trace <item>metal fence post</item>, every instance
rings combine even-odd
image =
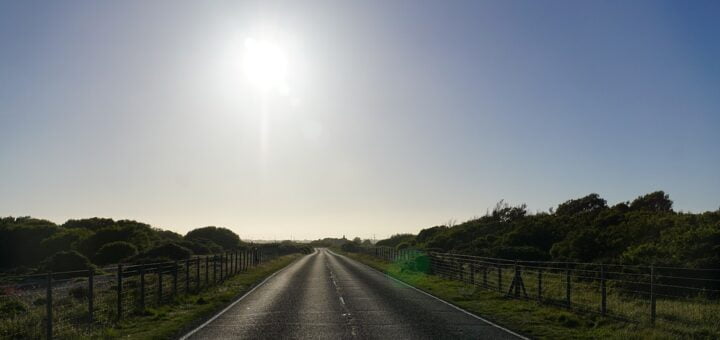
[[[93,292],[94,284],[94,272],[91,268],[88,272],[88,323],[93,323],[94,305],[94,290]]]
[[[485,265],[484,264],[482,268],[483,274],[483,287],[486,288],[488,287],[487,278],[487,266]]]
[[[601,298],[601,315],[605,317],[607,310],[607,305],[606,284],[605,269],[603,264],[601,264],[600,266],[600,270]]]
[[[53,310],[52,303],[52,272],[48,272],[47,275],[46,300],[46,335],[47,339],[52,339],[53,335],[53,317],[52,308]]]
[[[654,325],[656,317],[656,298],[654,289],[655,284],[654,265],[650,265],[650,288],[651,310],[651,323]]]
[[[123,275],[123,269],[121,264],[118,264],[117,269],[117,317],[119,321],[122,317],[122,297]]]

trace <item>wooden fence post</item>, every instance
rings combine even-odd
[[[201,283],[200,270],[201,260],[198,256],[196,259],[196,291],[199,291],[200,289],[200,281]]]
[[[487,278],[487,266],[485,265],[484,264],[482,268],[483,274],[483,287],[486,288],[488,287]]]
[[[500,264],[497,265],[498,273],[498,290],[501,294],[502,292],[502,268]]]
[[[217,255],[214,255],[213,258],[213,283],[217,283]]]
[[[158,305],[162,304],[163,286],[163,275],[162,270],[163,272],[162,264],[158,264],[156,269],[157,269],[158,282],[157,295],[157,301]]]
[[[600,270],[601,296],[601,315],[605,317],[607,310],[607,305],[606,284],[606,276],[605,269],[603,264],[601,264],[600,266]]]
[[[94,305],[94,290],[93,292],[94,284],[94,272],[91,268],[88,272],[88,323],[93,323]]]
[[[654,326],[655,323],[656,317],[656,298],[654,289],[655,284],[655,280],[654,265],[650,265],[650,288],[651,310],[651,322]]]
[[[475,266],[474,264],[470,264],[470,273],[469,280],[471,285],[475,285]]]
[[[118,264],[117,269],[117,317],[119,321],[122,317],[122,297],[123,275],[123,269],[121,264]]]
[[[538,280],[537,291],[537,298],[540,303],[542,300],[542,268],[538,268],[538,275],[537,282]]]
[[[52,311],[53,307],[52,308],[53,303],[52,298],[52,272],[48,272],[47,275],[46,300],[46,335],[47,339],[52,339],[53,335],[53,315]]]
[[[190,278],[190,259],[186,259],[185,264],[185,292],[186,296],[189,292]]]
[[[178,267],[179,265],[177,259],[173,264],[173,269],[172,273],[173,277],[172,295],[173,297],[177,296],[177,292],[178,272]]]
[[[209,284],[209,256],[206,256],[205,259],[205,285],[208,286]]]
[[[571,276],[570,267],[568,263],[566,263],[566,303],[569,308],[571,307]]]
[[[140,280],[140,311],[144,311],[145,309],[145,264],[141,265],[139,270]]]

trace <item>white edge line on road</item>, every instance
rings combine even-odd
[[[262,286],[269,280],[275,276],[288,268],[293,264],[304,257],[300,257],[283,268],[273,273],[240,297],[225,308],[212,317],[202,324],[179,338],[179,340],[185,340],[212,322],[242,300],[247,296],[253,292],[258,288]]]
[[[422,290],[408,284],[391,276],[386,274],[385,276],[408,287],[428,296],[445,304],[455,309],[495,327],[513,335],[521,339],[529,340],[529,338],[512,331],[506,328],[496,324],[490,321],[475,314],[446,301],[435,296]],[[352,260],[364,265],[373,270],[382,273],[378,270],[368,265],[356,260]],[[336,255],[346,257],[336,253],[329,249],[328,251]]]

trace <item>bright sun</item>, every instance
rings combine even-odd
[[[250,82],[261,90],[265,92],[273,90],[281,94],[288,94],[288,89],[287,78],[288,60],[286,51],[279,44],[269,41],[261,41],[250,38],[245,40],[245,48],[244,71]]]

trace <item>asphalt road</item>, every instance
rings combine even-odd
[[[275,275],[249,294],[190,335],[190,339],[423,339],[518,339],[515,335],[445,303],[396,281],[356,261],[320,248],[314,253],[297,261]]]

